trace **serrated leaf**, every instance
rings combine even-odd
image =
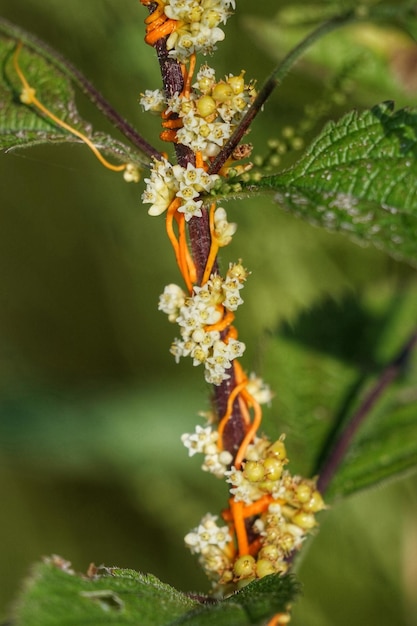
[[[16,36],[8,33],[9,25],[6,21],[0,20],[0,150],[28,147],[41,144],[82,143],[80,139],[55,123],[32,106],[25,105],[19,99],[22,88],[14,66],[13,60],[20,31],[16,28]],[[51,55],[33,49],[23,46],[19,54],[19,65],[30,85],[36,89],[36,97],[57,117],[85,135],[103,152],[121,162],[130,162],[142,165],[146,162],[138,151],[104,133],[93,133],[91,125],[82,118],[77,110],[71,78],[62,71],[58,62],[54,63]],[[12,25],[9,29],[14,32]]]
[[[116,624],[120,626],[131,624],[144,626],[167,625],[196,606],[198,602],[179,592],[150,575],[145,575],[131,570],[115,568],[101,568],[90,576],[81,576],[74,573],[66,562],[58,557],[53,557],[34,567],[33,573],[17,603],[15,617],[17,626],[75,626],[89,623],[99,626],[106,624]]]
[[[85,576],[78,575],[71,569],[70,564],[59,557],[55,556],[36,565],[23,593],[17,603],[15,613],[16,626],[80,626],[89,623],[99,626],[106,624],[153,626],[241,626],[260,625],[275,613],[285,611],[287,604],[293,600],[299,589],[293,577],[273,575],[252,583],[225,601],[200,602],[159,581],[156,577],[125,569],[104,567],[94,568]]]
[[[279,174],[263,178],[260,183],[250,187],[253,191],[270,190],[275,192],[275,199],[283,208],[313,224],[345,233],[360,243],[371,243],[397,258],[403,259],[417,266],[417,109],[405,109],[394,112],[393,103],[384,103],[370,110],[349,113],[336,123],[329,123],[318,137],[294,166]]]

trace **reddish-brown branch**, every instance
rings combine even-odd
[[[196,268],[198,284],[202,280],[210,251],[211,239],[208,209],[202,209],[202,217],[192,217],[188,225],[188,231],[192,255]],[[154,45],[157,54],[160,67],[165,95],[169,98],[183,91],[184,85],[184,78],[181,66],[176,60],[170,57],[166,45],[167,36],[164,36],[156,41]],[[245,426],[245,421],[241,413],[239,403],[237,399],[233,404],[233,411],[224,431],[223,442],[223,448],[235,456],[243,440],[246,431]],[[214,404],[219,421],[225,415],[228,398],[236,384],[233,366],[228,371],[230,378],[224,381],[219,385],[214,387]],[[189,162],[195,166],[195,154],[191,149],[181,143],[174,143],[175,150],[178,164],[185,168]],[[150,13],[154,12],[158,7],[157,3],[151,3],[147,5]],[[217,260],[213,267],[213,272],[218,271]],[[171,119],[176,119],[173,115]]]

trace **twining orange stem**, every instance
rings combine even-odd
[[[147,28],[147,33],[145,37],[145,42],[148,44],[153,46],[158,40],[164,37],[169,35],[174,32],[177,27],[178,21],[166,18],[161,25],[155,28]]]
[[[254,412],[253,420],[240,446],[236,455],[234,464],[236,469],[240,469],[242,462],[245,457],[246,451],[248,446],[254,438],[260,426],[262,419],[262,411],[258,402],[246,390],[242,390],[242,396],[248,405],[252,407]]]
[[[288,623],[289,625],[290,619],[290,615],[287,613],[279,613],[272,617],[272,619],[268,621],[267,626],[287,626]]]
[[[23,88],[21,96],[21,101],[28,105],[32,105],[44,114],[48,118],[52,120],[57,125],[83,141],[90,149],[101,163],[106,168],[116,172],[122,171],[126,169],[126,164],[118,165],[114,165],[105,159],[91,140],[84,134],[71,126],[59,118],[37,99],[34,88],[32,88],[26,79],[18,63],[18,58],[22,45],[21,40],[17,45],[13,60],[13,64],[16,72],[22,84]]]
[[[197,151],[195,154],[195,164],[196,168],[208,169],[203,159],[202,153],[201,151]]]
[[[236,502],[232,497],[229,502],[231,512],[233,520],[234,528],[235,530],[239,556],[245,555],[249,553],[249,546],[243,511],[244,509],[244,503],[241,501]]]
[[[167,17],[164,12],[164,5],[156,0],[155,0],[158,4],[157,8],[144,20],[146,25],[147,25],[146,30],[145,42],[152,46],[160,39],[171,34],[176,29],[178,22]],[[141,0],[141,3],[146,6],[152,3],[151,1]]]
[[[243,514],[245,518],[250,517],[261,514],[266,511],[269,505],[274,500],[271,494],[266,494],[253,503],[244,506]]]
[[[182,199],[175,197],[171,202],[167,210],[166,224],[166,228],[167,234],[173,248],[176,257],[177,263],[180,268],[180,261],[179,244],[175,233],[173,227],[173,222],[176,217],[177,210],[181,205]]]
[[[210,325],[206,325],[204,328],[205,332],[216,331],[222,332],[224,330],[232,323],[235,317],[233,311],[228,311],[220,320],[219,322]]]
[[[196,54],[192,53],[189,60],[189,67],[186,76],[183,90],[182,94],[185,98],[189,98],[191,90],[191,83],[195,68],[196,62]]]
[[[224,430],[233,410],[233,404],[235,399],[242,390],[243,390],[247,383],[247,381],[243,381],[243,382],[235,386],[231,392],[228,398],[226,409],[226,411],[218,426],[218,432],[219,436],[218,441],[218,445],[220,449],[223,449],[222,437],[223,437]]]
[[[214,215],[216,207],[216,203],[214,201],[211,205],[209,215],[209,223],[211,238],[211,244],[202,280],[202,284],[206,283],[210,277],[213,267],[215,263],[219,248],[218,241],[216,237],[215,230]]]
[[[183,214],[176,213],[176,220],[178,225],[179,237],[178,241],[179,245],[179,267],[187,287],[190,293],[192,292],[193,282],[196,282],[197,275],[197,271],[194,263],[188,249],[186,237],[185,218]]]

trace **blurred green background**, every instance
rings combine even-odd
[[[208,409],[209,402],[200,371],[183,364],[176,366],[167,350],[176,331],[157,310],[157,299],[166,283],[179,281],[161,218],[150,218],[140,203],[141,185],[127,185],[122,178],[101,168],[88,150],[81,146],[39,148],[0,155],[1,232],[0,246],[0,615],[6,612],[33,560],[58,552],[83,572],[91,561],[149,571],[182,590],[207,590],[208,586],[194,559],[183,549],[182,538],[207,510],[215,513],[224,506],[227,491],[215,479],[198,471],[198,459],[188,459],[178,437],[195,426],[198,411]],[[266,380],[274,380],[274,359],[268,357],[269,336],[285,322],[295,326],[298,318],[327,302],[337,302],[339,322],[368,294],[384,292],[389,300],[416,287],[415,272],[375,250],[354,245],[341,236],[324,233],[283,214],[269,199],[228,204],[229,217],[240,224],[233,245],[222,255],[225,261],[241,257],[253,273],[245,290],[245,304],[236,321],[247,347],[244,366],[261,372]],[[409,626],[417,625],[417,509],[416,480],[412,477],[338,503],[322,520],[321,530],[299,567],[305,593],[294,614],[294,626],[390,625]],[[159,74],[152,50],[143,43],[144,8],[135,0],[72,0],[66,4],[56,0],[1,0],[1,14],[33,32],[66,55],[153,144],[159,122],[141,112],[137,102],[140,91],[159,87]],[[275,15],[277,0],[238,0],[238,13],[227,25],[227,37],[212,62],[219,75],[246,69],[248,77],[263,79],[273,66],[273,56],[260,47],[249,32],[255,17]],[[302,116],[304,105],[322,97],[327,74],[301,65],[276,93],[253,128],[251,138],[258,152],[265,153],[265,141]],[[266,417],[273,432],[280,433],[300,381],[297,377],[285,391],[286,403],[276,404]],[[107,123],[80,96],[79,109],[98,129],[110,131]],[[358,91],[358,103],[371,105],[393,95],[378,93],[374,102],[366,90]],[[355,104],[354,100],[330,108],[329,117],[337,116]]]

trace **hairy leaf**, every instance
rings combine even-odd
[[[17,626],[56,626],[75,626],[89,623],[99,626],[106,624],[153,626],[241,626],[260,625],[277,612],[282,612],[299,590],[293,578],[273,575],[255,582],[223,602],[201,597],[201,602],[159,581],[156,577],[125,569],[100,567],[92,567],[86,576],[76,575],[69,563],[55,556],[35,566],[33,574],[17,604],[15,616]]]
[[[81,118],[76,106],[72,84],[77,82],[73,76],[69,76],[59,58],[55,60],[47,47],[44,51],[41,44],[36,45],[37,39],[27,39],[27,35],[23,40],[24,44],[18,56],[19,65],[31,87],[35,88],[37,97],[44,106],[60,119],[83,133],[105,153],[119,161],[135,163],[139,165],[148,163],[138,151],[104,133],[93,133],[91,125]],[[15,69],[14,58],[21,30],[0,19],[0,150],[29,147],[39,144],[56,144],[70,142],[81,143],[80,139],[55,123],[36,109],[33,105],[29,106],[20,101],[22,86]]]
[[[396,257],[417,266],[417,109],[405,109],[395,112],[392,103],[385,103],[364,112],[351,112],[336,123],[329,123],[318,137],[294,166],[279,174],[265,177],[258,183],[248,186],[253,191],[274,191],[275,199],[280,206],[318,226],[345,233],[360,243],[371,243]]]

